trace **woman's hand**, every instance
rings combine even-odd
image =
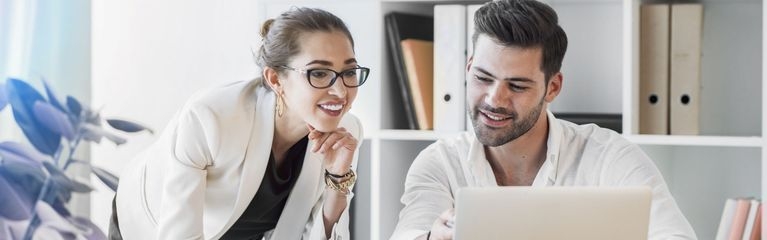
[[[349,172],[354,156],[354,152],[357,148],[358,140],[350,133],[346,129],[341,127],[331,132],[320,132],[310,125],[307,124],[309,131],[308,139],[312,141],[314,145],[311,151],[320,154],[323,158],[323,165],[326,170],[332,174],[337,175],[343,175]]]

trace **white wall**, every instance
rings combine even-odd
[[[260,23],[257,19],[257,1],[250,0],[218,1],[188,0],[168,0],[163,1],[135,0],[131,1],[92,1],[92,105],[96,108],[102,108],[102,116],[120,117],[140,122],[160,131],[169,119],[191,94],[203,88],[233,81],[251,79],[259,72],[252,60],[251,49],[258,47]],[[94,163],[118,174],[134,155],[153,141],[157,137],[143,133],[127,135],[128,143],[118,148],[109,142],[92,146],[92,158]],[[111,211],[111,201],[114,194],[97,180],[93,180],[98,190],[92,194],[92,220],[106,231]]]

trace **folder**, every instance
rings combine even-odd
[[[415,39],[406,39],[401,42],[402,52],[409,82],[410,91],[418,124],[420,130],[433,130],[433,94],[434,50],[433,42]]]
[[[403,111],[403,119],[394,119],[406,122],[404,128],[413,129],[419,129],[412,98],[411,90],[409,87],[409,82],[402,54],[401,41],[405,39],[417,39],[429,41],[433,41],[433,18],[431,17],[396,12],[392,12],[385,15],[385,22],[388,51],[390,56],[390,62],[392,67],[390,68],[391,74],[397,84],[393,84],[392,91],[399,92],[400,97],[393,100],[395,107],[401,103]],[[401,102],[397,101],[401,98]]]
[[[751,240],[759,240],[761,239],[762,219],[763,212],[762,207],[763,204],[759,203],[759,206],[757,207],[756,214],[753,226],[753,230],[749,238]]]
[[[467,23],[466,40],[467,48],[466,46],[467,52],[467,60],[472,54],[473,56],[473,47],[474,49],[473,39],[472,39],[475,32],[474,19],[475,13],[479,8],[483,6],[483,4],[473,4],[471,5],[467,5],[466,8],[467,12],[466,15]]]
[[[742,236],[739,240],[750,240],[752,235],[755,228],[759,228],[762,226],[757,226],[753,225],[755,224],[756,217],[759,213],[758,212],[760,206],[760,202],[757,200],[751,200],[750,203],[750,208],[747,215],[747,219],[745,223],[745,227],[743,231]]]
[[[670,18],[670,4],[645,4],[640,7],[640,51],[639,56],[640,60],[639,81],[639,134],[668,134],[669,104],[668,100],[669,94],[669,50]]]
[[[670,59],[670,133],[677,135],[699,135],[699,116],[701,79],[700,75],[701,63],[702,29],[703,8],[701,4],[671,4],[671,36]]]
[[[433,99],[434,105],[434,131],[442,133],[465,131],[466,121],[466,70],[466,5],[435,5],[434,10],[434,95]]]
[[[715,240],[727,240],[729,236],[737,204],[737,199],[730,198],[726,200],[722,213]]]
[[[740,240],[742,237],[747,219],[750,207],[751,201],[750,199],[741,198],[737,200],[737,201],[732,224],[730,228],[729,240]]]

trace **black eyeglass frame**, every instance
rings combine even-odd
[[[338,78],[342,78],[342,84],[349,88],[356,88],[364,84],[369,76],[370,70],[369,68],[360,66],[344,70],[340,72],[330,69],[325,68],[303,69],[299,69],[283,65],[278,67],[304,74],[308,83],[313,87],[317,89],[324,89],[332,87],[335,83]],[[336,75],[332,78],[327,86],[321,87],[315,86],[310,79],[311,79],[311,72],[316,70],[330,71]],[[364,73],[365,77],[360,81],[358,85],[354,86],[351,86],[346,83],[343,77],[343,73],[351,71],[355,71],[359,69]]]

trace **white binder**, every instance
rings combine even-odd
[[[434,131],[441,133],[461,132],[465,130],[466,120],[465,68],[466,62],[466,13],[466,5],[435,5],[434,10]]]

